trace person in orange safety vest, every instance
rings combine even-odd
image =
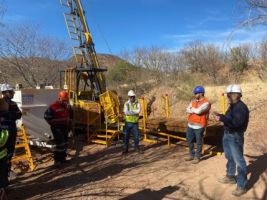
[[[203,142],[202,143],[203,134],[208,123],[209,112],[211,106],[207,98],[204,96],[205,92],[204,88],[201,86],[196,86],[194,90],[193,89],[194,98],[190,103],[186,110],[188,114],[188,126],[186,134],[186,136],[189,148],[189,157],[185,159],[187,160],[185,161],[194,161],[191,163],[195,164],[199,163],[202,150]],[[195,140],[197,145],[197,149],[195,152],[194,147],[194,139]]]

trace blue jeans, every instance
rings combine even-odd
[[[227,160],[226,168],[227,176],[235,176],[236,170],[236,166],[237,168],[237,186],[242,187],[240,188],[245,188],[247,183],[247,168],[245,160],[243,154],[244,137],[244,133],[242,132],[230,132],[226,130],[224,132],[223,141],[223,145],[225,156]]]
[[[127,150],[128,150],[129,144],[130,132],[132,131],[134,135],[134,144],[135,148],[138,148],[139,146],[139,138],[138,127],[138,123],[134,123],[126,122],[125,125],[125,138],[124,149]]]
[[[186,136],[189,148],[189,155],[191,158],[200,159],[203,144],[202,143],[202,138],[204,130],[204,128],[196,129],[195,129],[188,127],[187,130]],[[194,148],[194,144],[193,142],[195,138],[197,146],[197,151],[195,152]]]

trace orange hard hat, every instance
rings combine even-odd
[[[68,101],[69,100],[68,93],[65,91],[60,91],[58,95],[59,99],[62,101]]]

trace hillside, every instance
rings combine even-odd
[[[60,60],[51,60],[47,58],[37,57],[23,58],[19,59],[10,57],[8,60],[0,59],[0,82],[8,82],[14,85],[18,83],[22,83],[25,87],[29,87],[37,84],[54,85],[56,88],[59,84],[59,72],[67,68],[72,68],[76,66],[76,64],[73,57],[69,59],[64,61]],[[123,62],[123,60],[117,56],[113,55],[105,54],[97,54],[101,67],[110,69],[118,63]],[[24,75],[27,80],[23,79]]]
[[[124,61],[124,60],[119,57],[115,55],[107,54],[97,54],[98,59],[101,67],[105,67],[109,68],[114,66],[118,63]]]
[[[145,151],[142,156],[131,151],[128,156],[121,156],[121,143],[108,148],[94,144],[88,145],[84,143],[80,139],[78,144],[74,144],[73,149],[69,151],[69,157],[72,158],[72,165],[67,166],[59,171],[52,167],[53,163],[51,158],[52,154],[46,151],[39,149],[34,150],[34,157],[38,159],[38,165],[36,170],[32,173],[17,176],[12,183],[10,190],[8,194],[9,199],[32,199],[36,200],[43,199],[112,199],[137,200],[141,199],[154,200],[168,199],[187,200],[238,200],[231,195],[231,191],[235,189],[235,185],[222,185],[216,180],[224,175],[226,162],[224,155],[220,156],[213,156],[207,155],[203,157],[201,162],[197,165],[190,164],[183,159],[187,156],[187,150],[184,142],[172,141],[173,145],[168,148],[165,141],[160,141],[154,144],[142,141],[141,144]],[[241,85],[243,89],[243,100],[247,103],[250,110],[250,121],[248,129],[245,136],[245,156],[248,166],[248,192],[240,199],[245,200],[267,200],[267,174],[266,170],[267,156],[267,135],[266,131],[267,127],[266,120],[267,113],[266,109],[267,83],[260,80],[256,77],[250,76]],[[157,99],[153,104],[155,112],[153,115],[163,117],[159,110],[160,98],[162,95],[169,94],[171,103],[171,118],[186,118],[184,110],[189,101],[184,98],[180,98],[181,94],[180,86],[167,86],[162,85],[155,87],[144,95],[149,99],[153,96]],[[217,86],[205,84],[206,91],[206,95],[212,102],[212,110],[216,110],[220,111],[220,94],[225,91],[227,84]],[[79,157],[76,156],[76,147],[83,148],[79,150]]]
[[[97,54],[97,56],[100,66],[105,68],[105,67],[109,68],[114,66],[118,63],[124,61],[123,59],[115,55],[110,54],[106,54],[101,53]],[[74,66],[75,64],[75,58],[73,57],[69,59],[73,64]]]

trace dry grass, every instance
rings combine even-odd
[[[152,106],[154,111],[155,116],[164,114],[164,104],[161,103],[165,94],[168,94],[170,99],[170,108],[172,117],[186,117],[185,109],[188,104],[193,96],[192,91],[195,86],[190,84],[184,83],[179,84],[181,85],[175,86],[176,85],[170,86],[162,85],[154,88],[148,93],[143,95],[150,101],[154,96],[156,99]],[[242,82],[237,83],[241,85],[243,92],[243,101],[248,105],[249,109],[253,111],[263,104],[267,98],[267,83],[262,81],[256,77],[252,74],[248,74],[246,80],[244,77]],[[212,110],[221,111],[221,94],[225,92],[227,85],[221,85],[217,86],[211,85],[204,85],[206,91],[206,95],[212,104]]]

